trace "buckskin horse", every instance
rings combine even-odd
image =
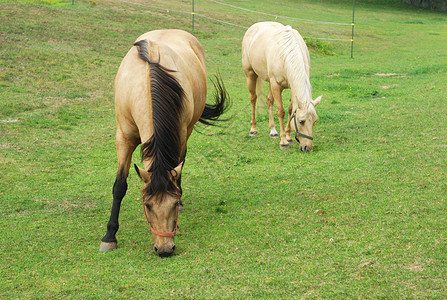
[[[291,136],[291,125],[295,132],[295,138],[300,144],[300,150],[304,152],[313,150],[313,127],[318,118],[315,108],[321,101],[321,96],[312,101],[311,86],[309,78],[310,60],[308,49],[300,34],[289,26],[285,26],[276,22],[260,22],[253,25],[246,31],[242,43],[242,66],[247,79],[247,84],[250,95],[250,100],[252,107],[252,115],[250,136],[255,136],[259,133],[256,128],[256,101],[262,90],[261,85],[261,79],[270,83],[267,99],[269,118],[270,137],[278,137],[273,116],[273,102],[275,102],[280,126],[280,149],[289,148],[289,144],[294,142]],[[284,129],[285,110],[282,103],[281,92],[288,87],[291,91],[291,102],[289,106],[287,124]]]
[[[153,237],[155,251],[160,257],[171,255],[175,250],[174,237],[176,233],[182,192],[181,183],[181,174],[187,150],[187,141],[197,120],[207,125],[213,123],[228,108],[229,98],[221,79],[216,76],[217,80],[214,84],[216,91],[214,104],[206,104],[207,84],[207,77],[203,47],[195,37],[183,30],[156,30],[141,35],[124,58],[120,66],[115,79],[116,146],[118,161],[118,170],[113,189],[113,202],[106,235],[101,240],[99,251],[109,251],[117,248],[116,234],[119,227],[118,217],[122,200],[127,190],[127,185],[132,153],[141,142],[143,168],[135,166],[136,171],[144,183],[143,192],[143,209]]]

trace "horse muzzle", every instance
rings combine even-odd
[[[313,145],[300,145],[300,150],[303,152],[309,152],[313,151]]]
[[[174,253],[175,247],[176,249],[175,245],[163,245],[165,246],[158,248],[160,247],[154,246],[154,250],[160,258],[161,257],[167,257],[171,256]]]

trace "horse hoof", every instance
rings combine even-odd
[[[257,136],[258,134],[258,132],[256,131],[250,131],[249,135],[253,137]]]
[[[114,250],[117,249],[117,243],[115,242],[101,242],[99,249],[100,252],[109,252]]]
[[[286,145],[281,145],[280,143],[280,149],[289,149],[290,148],[288,144]]]
[[[278,138],[279,136],[277,133],[275,134],[271,134],[269,135],[271,139],[272,138]]]

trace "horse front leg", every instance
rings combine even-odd
[[[270,87],[268,93],[267,97],[267,101],[269,120],[269,126],[270,132],[269,136],[272,138],[278,138],[279,136],[275,128],[274,118],[273,111],[273,105],[274,99],[271,90],[271,88]]]
[[[285,130],[286,134],[286,138],[289,144],[295,143],[294,142],[293,138],[292,140],[291,131],[291,125],[290,125],[292,110],[292,103],[290,103],[288,110],[288,118]]]
[[[127,191],[127,179],[129,172],[132,154],[136,147],[137,143],[130,143],[124,138],[120,132],[117,132],[117,146],[118,166],[118,170],[114,185],[113,186],[113,202],[109,220],[107,224],[107,231],[105,235],[101,240],[99,251],[106,252],[117,249],[117,243],[116,234],[119,228],[119,215],[121,203]]]
[[[186,158],[187,148],[186,142],[189,136],[189,134],[186,138],[185,143],[183,147],[185,150],[182,152],[180,161],[182,164],[182,170],[185,165]],[[180,192],[180,196],[181,195],[183,194],[182,185],[182,171],[181,172],[176,182]],[[183,204],[181,198],[179,200],[179,212],[183,211]]]
[[[283,89],[275,80],[271,80],[270,83],[270,87],[277,109],[277,115],[279,120],[280,128],[280,148],[283,149],[287,149],[289,148],[289,144],[286,138],[284,123],[285,111],[283,107],[281,94]]]

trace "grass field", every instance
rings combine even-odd
[[[162,28],[179,28],[191,31],[191,15],[177,11],[191,11],[191,1],[98,0],[94,1],[40,0],[0,0],[0,294],[0,298],[120,298],[205,298],[447,298],[447,91],[447,15],[402,5],[399,1],[358,1],[356,8],[356,30],[354,59],[350,58],[350,42],[313,40],[311,51],[313,97],[323,94],[323,101],[317,108],[319,119],[314,129],[315,152],[303,154],[296,143],[288,150],[280,150],[278,140],[268,138],[268,113],[261,109],[258,123],[259,137],[248,137],[250,116],[248,94],[240,62],[240,46],[245,29],[196,16],[194,33],[205,48],[209,78],[220,72],[233,102],[228,121],[220,127],[198,126],[189,141],[188,154],[183,174],[184,208],[179,220],[181,231],[176,238],[176,252],[172,257],[161,259],[152,251],[152,240],[141,206],[141,182],[133,172],[129,181],[129,189],[122,205],[117,251],[98,253],[99,241],[105,233],[112,200],[111,192],[116,172],[114,133],[113,80],[122,59],[136,38],[146,31]],[[225,3],[275,15],[350,24],[352,16],[352,2],[335,0],[231,1]],[[197,13],[246,27],[257,21],[276,19],[204,0],[194,2]],[[295,19],[279,19],[281,23],[292,24],[303,36],[350,39],[350,26],[303,23]],[[139,164],[140,154],[136,150],[133,161]]]

